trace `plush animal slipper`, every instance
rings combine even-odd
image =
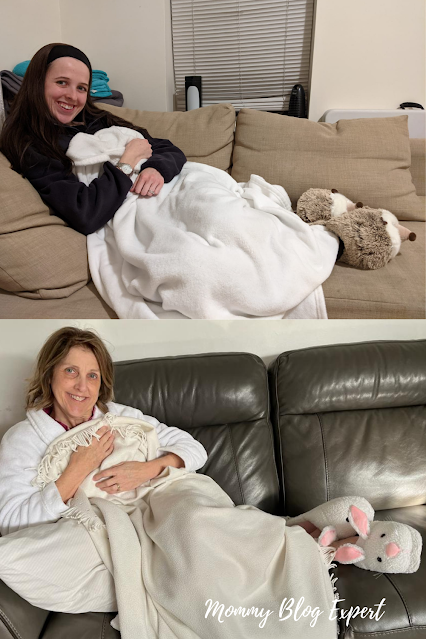
[[[381,209],[372,209],[368,207],[363,207],[332,218],[323,223],[326,227],[340,238],[344,245],[341,261],[360,269],[367,270],[375,270],[384,266],[399,253],[402,241],[408,239],[414,242],[416,235],[400,225],[398,219],[391,212]]]
[[[398,522],[388,521],[373,521],[370,525],[370,534],[364,539],[360,537],[357,544],[344,544],[337,549],[334,558],[338,563],[354,564],[361,568],[377,572],[392,573],[410,573],[415,572],[419,569],[422,546],[422,538],[419,532],[410,526]]]
[[[407,573],[414,572],[419,568],[422,545],[422,538],[418,531],[407,525],[390,521],[374,521],[374,510],[367,500],[361,497],[343,497],[331,500],[301,515],[291,518],[286,518],[287,526],[300,525],[311,534],[318,529],[318,543],[322,546],[328,546],[335,541],[355,535],[360,535],[357,544],[344,544],[337,549],[333,560],[346,564],[354,564],[361,568],[377,572],[398,573]]]
[[[360,202],[354,203],[346,197],[334,190],[311,188],[298,199],[296,214],[304,221],[310,224],[322,225],[339,237],[340,243],[338,259],[353,267],[365,270],[375,270],[384,266],[399,253],[403,240],[415,241],[416,234],[399,224],[398,218],[389,211],[382,209],[373,209]]]
[[[374,519],[374,510],[368,501],[362,497],[356,496],[352,497],[341,497],[328,501],[301,515],[291,518],[287,518],[287,526],[300,525],[311,534],[316,527],[320,531],[318,542],[323,546],[327,546],[336,540],[343,539],[359,534],[365,536],[369,533],[368,523]],[[366,522],[356,527],[354,519],[358,510],[366,514]],[[354,506],[354,510],[350,512],[350,506]],[[358,532],[358,527],[362,532]]]
[[[297,203],[297,215],[304,221],[308,223],[316,222],[321,220],[325,221],[338,216],[345,212],[347,212],[363,206],[361,202],[355,204],[349,199],[335,189],[330,190],[318,188],[312,188],[301,195]]]

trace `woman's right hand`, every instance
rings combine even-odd
[[[139,161],[143,159],[149,159],[152,155],[152,149],[151,144],[147,141],[149,140],[136,138],[129,141],[126,145],[125,150],[122,157],[120,158],[120,162],[128,164],[134,168]]]
[[[86,476],[95,469],[98,468],[102,461],[112,453],[114,449],[114,434],[108,426],[104,426],[97,431],[98,439],[93,435],[91,444],[87,446],[79,446],[76,451],[72,453],[69,464],[86,472]]]
[[[98,439],[93,436],[91,444],[87,446],[79,446],[76,451],[72,453],[68,464],[61,476],[57,479],[55,483],[63,502],[67,503],[69,499],[73,497],[80,485],[91,472],[98,468],[102,461],[112,453],[114,449],[114,435],[108,426],[104,426],[97,431]]]

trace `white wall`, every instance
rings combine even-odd
[[[425,104],[425,0],[317,0],[311,85],[309,119],[317,121],[326,110],[333,108],[352,108],[395,109],[403,102],[410,101]]]
[[[144,110],[161,111],[173,111],[173,97],[174,87],[171,33],[170,0],[55,0],[0,0],[1,37],[0,42],[0,68],[12,70],[17,63],[31,58],[38,49],[51,42],[65,42],[81,48],[88,56],[94,69],[105,70],[110,78],[109,87],[123,92],[126,107]]]
[[[174,86],[172,73],[170,15],[169,0],[78,0],[59,0],[63,41],[83,49],[90,59],[93,69],[105,70],[110,78],[109,87],[123,92],[126,107],[140,110],[161,111],[173,110],[172,98]]]
[[[359,341],[395,339],[426,339],[426,320],[380,320],[278,321],[183,321],[91,320],[72,322],[64,320],[1,320],[0,329],[0,436],[12,425],[24,417],[24,403],[25,379],[29,377],[37,354],[44,341],[52,332],[65,325],[72,325],[96,330],[106,342],[114,361],[152,357],[210,352],[250,352],[259,355],[268,365],[280,352],[317,345]]]
[[[68,42],[84,50],[90,58],[94,68],[105,70],[110,78],[110,87],[122,91],[127,107],[147,110],[172,111],[174,85],[171,46],[170,0],[9,0],[0,0],[1,31],[0,48],[0,65],[2,69],[12,69],[16,63],[29,58],[43,45],[55,41]],[[317,0],[317,7],[310,98],[310,119],[317,120],[330,108],[397,108],[402,101],[425,102],[425,0]]]
[[[1,29],[0,46],[0,64],[1,70],[5,69],[12,70],[17,63],[30,59],[39,48],[51,42],[62,42],[58,0],[0,0],[0,25]]]

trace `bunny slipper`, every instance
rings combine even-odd
[[[422,539],[420,533],[411,527],[401,523],[389,521],[373,521],[370,526],[370,534],[364,539],[360,538],[357,544],[344,544],[336,550],[334,560],[344,564],[355,564],[361,568],[378,572],[393,573],[410,573],[415,572],[419,569],[422,546]]]
[[[347,543],[338,547],[333,559],[344,564],[355,564],[361,568],[377,572],[396,573],[409,573],[417,571],[419,567],[422,547],[422,539],[419,532],[406,524],[389,521],[373,521],[374,511],[368,501],[361,497],[341,497],[330,501],[294,518],[287,518],[287,526],[300,525],[309,533],[319,532],[318,543],[322,546],[328,546],[334,541],[358,534],[359,538],[357,544]]]

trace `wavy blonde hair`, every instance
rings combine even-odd
[[[96,404],[104,413],[108,410],[106,403],[114,399],[113,390],[114,375],[112,359],[102,339],[93,332],[73,327],[64,327],[53,333],[47,340],[39,352],[34,373],[29,383],[26,399],[26,409],[43,409],[52,406],[54,398],[51,387],[51,383],[54,369],[67,355],[70,349],[76,346],[88,349],[92,351],[98,363],[101,375],[101,384],[98,399]]]

